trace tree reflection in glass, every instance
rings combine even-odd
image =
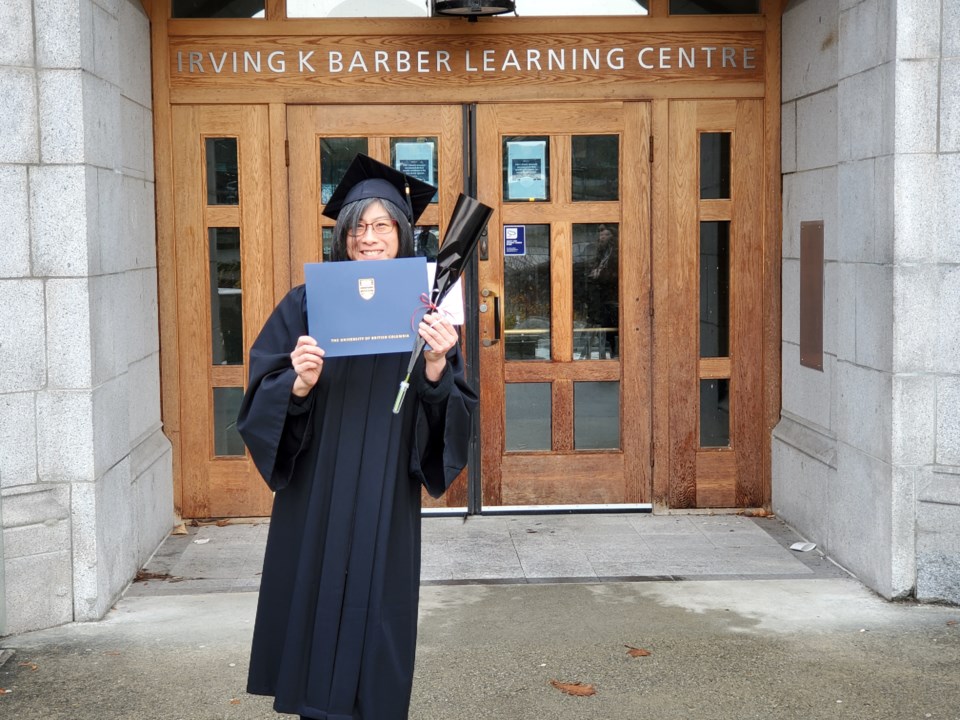
[[[522,253],[506,254],[504,258],[504,316],[505,360],[550,360],[551,346],[550,225],[527,225],[522,227],[525,237]]]
[[[574,343],[573,356],[575,360],[604,359],[615,359],[619,357],[619,296],[618,225],[614,223],[573,224],[574,263],[573,274]]]

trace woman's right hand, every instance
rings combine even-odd
[[[324,350],[318,346],[313,338],[308,336],[300,336],[295,348],[290,355],[293,368],[297,374],[292,390],[293,394],[299,397],[305,397],[318,381],[323,365]]]

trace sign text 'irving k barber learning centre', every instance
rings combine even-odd
[[[193,85],[230,79],[256,83],[260,79],[306,81],[335,80],[339,82],[362,81],[373,77],[386,82],[400,78],[438,81],[447,78],[479,82],[508,79],[541,80],[600,77],[638,80],[664,78],[711,78],[735,80],[754,80],[762,78],[763,64],[762,41],[757,35],[729,33],[699,34],[692,43],[673,33],[668,37],[630,35],[587,38],[568,35],[536,36],[491,35],[487,36],[366,37],[342,36],[336,38],[270,37],[247,44],[239,38],[171,38],[171,73],[174,84],[181,80]]]

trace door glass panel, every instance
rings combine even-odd
[[[760,12],[760,0],[670,0],[670,14],[677,15],[739,14],[755,14]]]
[[[207,205],[237,205],[239,201],[237,145],[237,138],[205,138],[205,151],[207,194]]]
[[[333,241],[333,233],[334,227],[322,227],[322,260],[325,262],[330,260]]]
[[[329,200],[334,190],[341,180],[350,164],[358,153],[368,154],[368,142],[366,137],[329,137],[320,139],[321,204],[325,205]]]
[[[574,449],[579,450],[604,449],[620,449],[620,383],[616,381],[609,382],[574,382]]]
[[[551,450],[551,424],[552,406],[551,383],[510,383],[505,385],[506,425],[505,445],[507,451]]]
[[[439,248],[439,227],[434,225],[430,226],[422,225],[424,226],[416,226],[413,233],[414,245],[414,255],[425,257],[429,260],[434,261],[436,260]]]
[[[230,0],[214,2],[207,0],[173,0],[172,7],[172,17],[177,18],[244,18],[263,17],[265,9],[265,0]]]
[[[571,138],[572,146],[572,201],[615,201],[619,199],[619,137],[615,135],[576,135]]]
[[[728,447],[730,443],[729,400],[729,379],[709,379],[700,381],[700,447]]]
[[[505,360],[550,360],[551,341],[550,324],[551,313],[550,274],[550,225],[528,225],[523,226],[505,226],[504,233],[514,230],[524,239],[522,244],[505,242],[504,269],[504,314]]]
[[[730,199],[730,133],[701,133],[700,162],[700,199]]]
[[[358,0],[286,0],[287,17],[293,18],[351,17],[355,18],[376,17],[428,17],[428,4],[418,0],[395,0],[389,3]]]
[[[503,197],[506,202],[546,201],[550,199],[549,174],[549,136],[509,136],[503,138],[502,156],[503,178]]]
[[[212,349],[212,362],[216,365],[243,365],[242,308],[240,237],[239,227],[208,228],[210,273]]]
[[[390,138],[391,158],[391,163],[394,168],[404,173],[436,187],[438,183],[438,142],[436,137],[426,137],[422,138]],[[438,203],[438,197],[436,193],[430,202]]]
[[[214,452],[216,456],[243,456],[245,452],[243,442],[236,428],[237,419],[243,396],[243,387],[214,387],[213,391],[214,411]]]
[[[553,0],[521,0],[519,10],[523,16],[592,16],[615,15],[647,15],[649,11],[649,0],[606,0],[586,7],[583,3],[558,3]],[[508,15],[494,17],[512,17]]]
[[[700,357],[725,357],[729,355],[729,261],[730,257],[729,240],[729,221],[700,223]]]
[[[618,227],[616,223],[573,224],[574,265],[573,270],[574,343],[573,356],[575,360],[594,359],[616,359],[619,355]]]

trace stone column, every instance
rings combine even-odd
[[[893,441],[895,463],[903,485],[915,487],[916,526],[908,529],[915,544],[916,596],[923,599],[960,603],[960,3],[956,0],[926,0],[911,4],[900,2],[897,33],[896,192],[893,200],[897,236],[894,282],[894,311],[896,316]]]
[[[160,426],[156,256],[154,223],[149,25],[138,0],[13,0],[0,7],[0,25],[11,42],[0,45],[0,85],[13,91],[0,107],[0,229],[5,235],[0,263],[0,434],[6,439],[0,451],[0,492],[3,498],[8,633],[102,616],[169,529],[172,518],[171,453]]]

